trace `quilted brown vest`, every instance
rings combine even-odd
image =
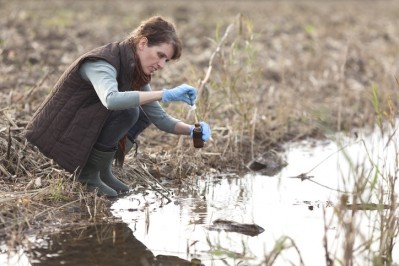
[[[44,155],[52,159],[69,172],[79,172],[85,164],[92,148],[97,139],[104,124],[111,111],[107,110],[100,101],[91,83],[83,79],[79,73],[79,67],[85,60],[102,59],[107,61],[114,66],[117,72],[118,90],[123,91],[131,90],[133,74],[135,64],[134,55],[129,42],[126,40],[122,42],[110,43],[92,50],[80,57],[70,65],[60,78],[52,91],[36,112],[26,128],[25,135],[28,141],[39,148]]]

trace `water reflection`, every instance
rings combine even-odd
[[[386,202],[382,203],[373,187],[386,188],[386,182],[384,177],[392,175],[397,169],[397,141],[389,134],[382,136],[378,132],[374,134],[361,136],[357,139],[341,136],[335,141],[305,141],[297,143],[287,143],[285,158],[288,164],[280,173],[272,177],[255,174],[249,174],[239,177],[208,177],[204,179],[199,178],[185,188],[175,191],[172,204],[163,204],[156,195],[132,195],[120,200],[113,205],[112,210],[115,216],[119,217],[128,224],[134,221],[134,235],[154,252],[178,255],[188,260],[199,256],[205,265],[262,265],[275,248],[282,248],[275,245],[287,240],[294,242],[296,247],[285,250],[276,260],[273,265],[299,265],[303,262],[307,265],[326,265],[325,249],[323,245],[324,237],[330,241],[329,252],[338,259],[342,257],[342,243],[346,243],[345,233],[340,226],[334,207],[342,202],[342,195],[352,195],[356,188],[355,183],[361,181],[371,185],[365,187],[361,194],[356,194],[358,202],[348,202],[347,209],[357,206],[358,211],[354,221],[359,236],[355,243],[360,247],[366,238],[373,242],[369,254],[354,254],[361,265],[365,265],[370,262],[372,252],[377,251],[378,228],[372,225],[378,222],[382,213],[375,210],[383,210]],[[233,232],[214,232],[206,229],[217,219],[231,220],[240,223],[254,223],[265,229],[259,236],[251,237]],[[141,198],[141,202],[148,201],[146,211],[127,212],[133,202],[139,202],[133,198]],[[394,259],[399,259],[399,251],[395,246]]]
[[[30,259],[31,265],[100,265],[138,265],[143,266],[156,265],[171,266],[200,265],[199,261],[187,261],[175,256],[159,255],[155,256],[144,244],[136,239],[131,229],[125,223],[118,223],[116,224],[100,224],[64,231],[58,234],[47,236],[40,241],[40,243],[30,251]]]

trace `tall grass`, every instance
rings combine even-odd
[[[334,212],[329,216],[325,213],[325,228],[324,245],[326,253],[326,265],[371,265],[375,266],[394,265],[393,256],[394,247],[399,235],[397,184],[397,175],[399,171],[398,159],[397,128],[394,122],[397,118],[391,107],[388,111],[382,111],[377,87],[372,85],[372,101],[375,108],[378,139],[378,147],[371,147],[361,139],[364,149],[364,153],[368,155],[363,162],[358,162],[342,149],[342,154],[350,167],[350,172],[342,175],[343,188],[339,189],[347,192],[341,194],[339,203],[334,208]],[[337,226],[337,235],[332,236],[327,229],[332,226]],[[392,106],[388,101],[387,106]]]

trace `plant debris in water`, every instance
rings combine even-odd
[[[220,219],[216,219],[218,220],[213,221],[211,225],[206,228],[209,230],[213,230],[230,232],[234,232],[250,236],[255,236],[260,234],[265,231],[264,230],[263,228],[256,224],[239,223],[234,221]]]

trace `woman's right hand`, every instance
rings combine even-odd
[[[166,102],[177,101],[182,101],[192,106],[195,102],[197,94],[197,90],[193,87],[189,85],[185,84],[176,87],[172,89],[163,89],[162,101],[166,103]]]

